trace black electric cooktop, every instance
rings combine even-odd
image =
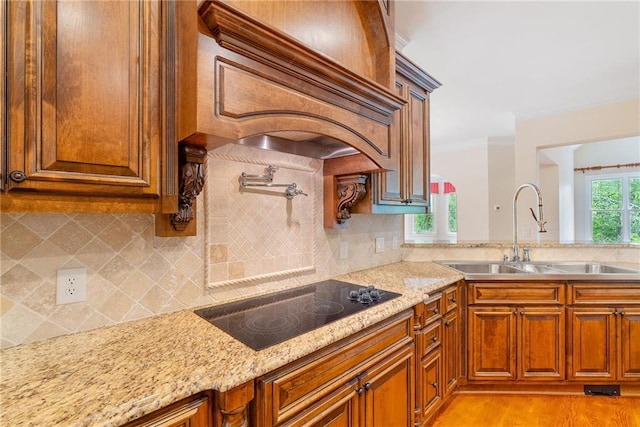
[[[399,296],[400,294],[377,289],[372,286],[366,287],[336,280],[327,280],[302,287],[231,303],[195,310],[195,313],[254,350],[260,350],[328,324]]]

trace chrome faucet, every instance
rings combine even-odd
[[[545,226],[546,222],[543,216],[543,204],[541,191],[537,186],[531,183],[525,183],[516,190],[513,200],[513,231],[512,262],[519,262],[520,258],[517,234],[518,234],[518,225],[517,202],[519,193],[525,188],[528,187],[532,189],[536,192],[538,199],[538,216],[534,213],[533,209],[529,208],[539,228],[538,232],[542,233],[546,232]],[[526,257],[529,258],[528,252]]]

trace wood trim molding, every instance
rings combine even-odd
[[[218,426],[245,427],[249,425],[249,403],[254,399],[255,393],[254,383],[253,380],[224,392],[216,392],[216,401],[214,425]]]
[[[427,73],[406,57],[399,52],[396,52],[395,63],[397,72],[403,75],[419,86],[423,89],[431,93],[442,85],[439,81]]]

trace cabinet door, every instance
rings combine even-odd
[[[376,202],[381,205],[393,205],[414,208],[411,212],[418,212],[418,208],[429,206],[429,143],[429,93],[418,85],[401,75],[397,73],[395,87],[398,95],[408,101],[396,115],[396,126],[398,139],[397,156],[395,164],[396,169],[382,173],[375,177],[375,183],[379,179],[379,187]]]
[[[409,202],[412,206],[429,206],[429,184],[430,180],[429,171],[429,95],[427,91],[414,84],[410,84],[408,88],[408,100],[409,138],[404,148],[406,154],[403,159],[407,182],[407,195]]]
[[[159,182],[161,121],[161,3],[157,1],[33,1],[8,2],[8,53],[8,190],[19,193],[25,190],[61,194],[137,196],[152,197],[159,196],[161,191]]]
[[[620,325],[619,342],[618,346],[620,355],[618,365],[619,367],[618,378],[622,380],[627,379],[631,379],[636,380],[640,379],[640,308],[625,308],[616,310],[619,312],[618,319]]]
[[[536,308],[526,307],[519,310],[518,375],[519,379],[544,380],[565,380],[565,334],[564,307]]]
[[[473,307],[468,309],[468,324],[469,328],[468,343],[468,377],[472,380],[514,380],[516,376],[516,322],[517,318],[512,307],[495,307],[479,308]]]
[[[568,309],[570,318],[569,355],[568,366],[570,379],[579,380],[611,380],[616,378],[615,369],[615,318],[613,309],[601,308]]]
[[[407,106],[404,106],[394,114],[394,121],[395,137],[391,152],[394,163],[394,170],[388,170],[373,176],[373,184],[379,188],[375,189],[378,193],[375,202],[382,205],[388,204],[395,205],[402,205],[406,197],[404,193],[405,179],[402,168],[403,168],[405,152],[403,148],[404,142],[409,138],[408,119],[408,113]],[[406,99],[409,88],[409,81],[400,75],[396,74],[395,86],[396,94],[402,98]]]
[[[414,347],[408,345],[405,349],[382,361],[367,371],[360,381],[363,389],[364,403],[362,418],[365,426],[372,427],[405,426],[412,426],[414,418],[414,404],[413,393],[415,381],[413,368],[414,360]]]
[[[451,393],[457,385],[461,369],[461,350],[460,346],[461,334],[458,312],[454,310],[443,317],[442,321],[443,325],[443,346],[442,353],[443,365],[444,393],[445,397]]]
[[[416,395],[418,411],[418,415],[422,424],[439,408],[443,401],[442,368],[442,353],[441,349],[437,349],[419,362],[418,381],[416,385]]]
[[[356,387],[357,383],[353,382],[346,385],[329,396],[325,399],[309,408],[294,418],[279,425],[288,427],[299,426],[330,427],[355,427],[359,426],[360,400]]]

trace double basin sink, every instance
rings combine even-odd
[[[593,262],[511,262],[471,261],[442,261],[438,263],[457,270],[464,274],[467,279],[500,279],[504,280],[519,279],[521,275],[528,279],[539,278],[561,280],[582,280],[586,279],[603,280],[640,280],[640,270],[609,264]]]

